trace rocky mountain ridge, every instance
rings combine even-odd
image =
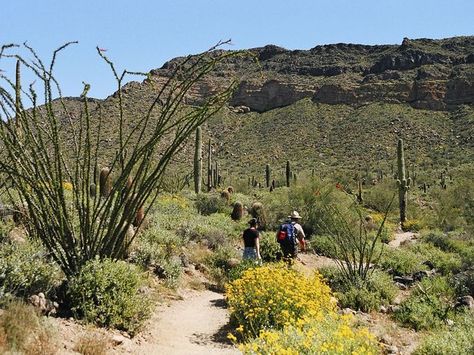
[[[205,97],[236,75],[242,79],[231,101],[231,106],[246,106],[252,111],[263,112],[276,108],[290,105],[304,98],[309,98],[316,103],[360,105],[376,102],[408,104],[415,108],[434,110],[446,110],[461,104],[474,104],[474,35],[437,40],[425,39],[403,39],[402,45],[380,45],[336,44],[317,46],[309,50],[288,50],[272,45],[248,50],[251,56],[237,58],[219,67],[217,71],[195,87],[188,97],[188,103],[197,104]],[[162,68],[150,71],[150,80],[159,87],[183,58],[176,58],[164,64]]]

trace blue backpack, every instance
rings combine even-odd
[[[293,223],[289,222],[281,225],[277,235],[277,241],[281,244],[295,244],[297,236],[297,231]]]

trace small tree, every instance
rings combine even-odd
[[[25,44],[34,59],[28,60],[17,54],[10,54],[16,46],[8,45],[0,48],[0,60],[12,58],[21,62],[23,68],[31,71],[44,90],[44,102],[39,106],[37,93],[31,84],[29,92],[22,91],[23,96],[29,98],[31,108],[25,109],[18,93],[22,86],[2,76],[0,83],[0,143],[2,150],[0,157],[0,174],[12,182],[6,192],[11,199],[27,208],[29,215],[28,230],[40,239],[68,277],[76,274],[87,261],[97,257],[116,259],[123,258],[136,235],[127,236],[131,224],[146,201],[150,202],[144,213],[146,215],[157,196],[166,167],[174,155],[193,132],[224,105],[232,93],[236,83],[232,80],[220,91],[206,99],[200,106],[185,106],[184,101],[189,90],[222,62],[243,52],[214,51],[214,47],[202,54],[185,58],[178,62],[163,85],[154,89],[155,97],[141,116],[129,117],[124,109],[123,80],[130,72],[117,73],[113,63],[97,48],[98,55],[109,65],[117,83],[118,90],[110,102],[115,106],[116,136],[112,137],[102,114],[101,105],[87,98],[89,85],[85,84],[80,100],[82,109],[74,114],[61,95],[61,91],[53,72],[57,54],[72,43],[68,43],[55,51],[50,64],[46,66],[31,48]],[[101,196],[92,194],[90,186],[95,182],[100,163],[109,169],[107,176],[114,177],[109,194]],[[106,157],[102,150],[104,141],[110,141],[115,138],[117,150],[113,156]],[[65,191],[62,184],[67,181],[72,184],[72,192]],[[97,105],[95,110],[90,109],[92,104]],[[57,94],[60,99],[52,99]]]

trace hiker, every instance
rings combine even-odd
[[[299,243],[303,252],[306,246],[305,238],[305,234],[302,227],[299,223],[301,217],[297,211],[293,211],[289,217],[288,215],[288,221],[281,225],[277,234],[277,241],[279,242],[283,256],[283,258],[287,260],[297,258],[298,244]]]
[[[259,232],[257,229],[257,218],[253,218],[248,222],[249,226],[243,233],[244,246],[243,259],[250,259],[261,260],[260,251]]]

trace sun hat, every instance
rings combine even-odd
[[[294,219],[301,219],[301,217],[297,211],[293,211],[289,217],[289,218]]]

